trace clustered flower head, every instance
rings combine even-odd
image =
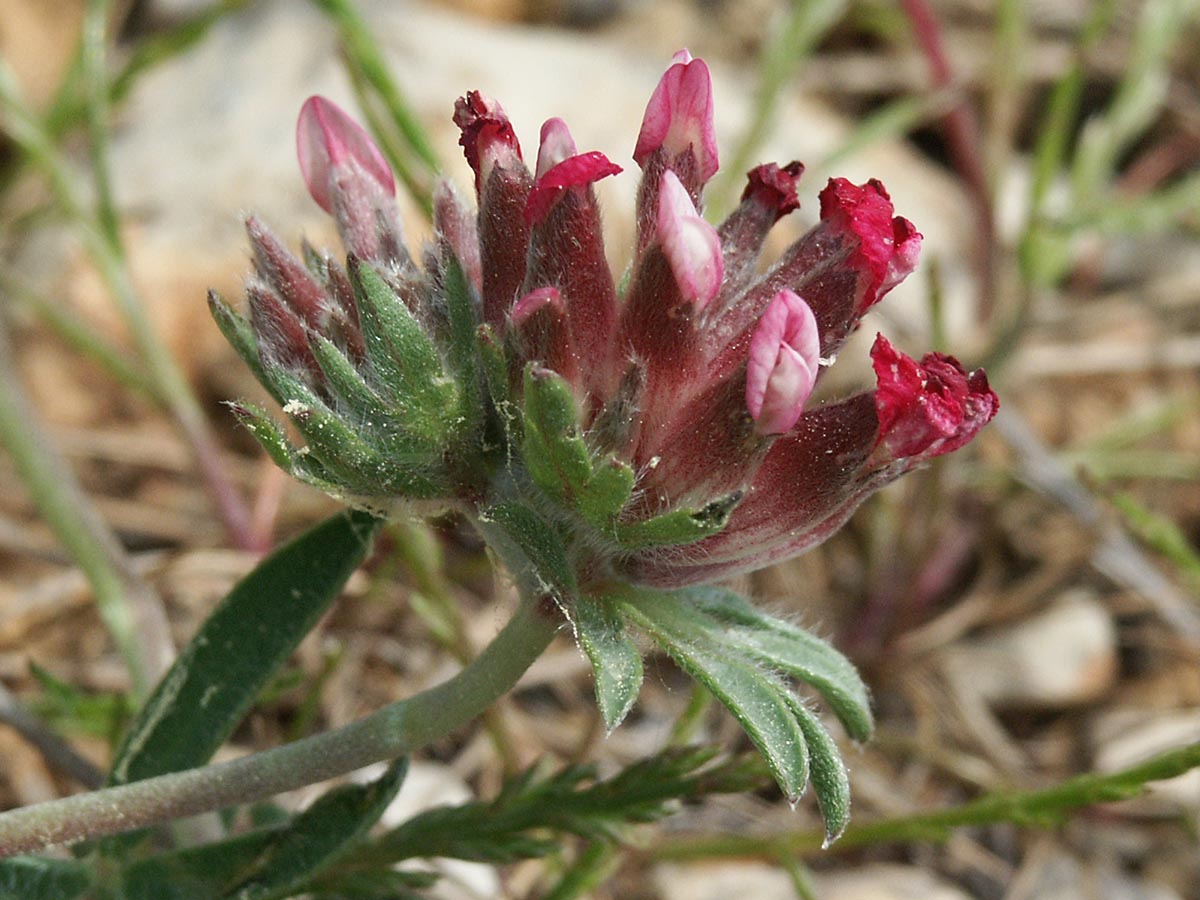
[[[968,372],[952,357],[935,352],[913,360],[879,335],[871,350],[877,387],[842,400],[809,402],[821,375],[865,314],[915,268],[922,237],[908,220],[897,216],[883,184],[832,179],[820,193],[820,221],[764,272],[758,257],[771,226],[797,208],[801,164],[762,164],[750,172],[738,207],[716,228],[701,216],[703,189],[718,169],[711,80],[705,63],[681,51],[650,98],[632,156],[642,173],[636,201],[636,241],[619,281],[606,252],[593,183],[622,169],[597,151],[580,152],[562,119],[546,121],[532,170],[501,104],[475,91],[458,100],[453,111],[465,156],[475,175],[476,212],[443,182],[434,197],[435,238],[418,263],[406,248],[395,208],[392,172],[365,131],[330,101],[314,96],[301,111],[296,137],[302,173],[314,200],[334,217],[348,255],[345,264],[306,245],[300,262],[255,218],[248,221],[256,269],[247,286],[249,321],[212,298],[218,321],[303,436],[303,446],[293,446],[269,417],[245,403],[234,408],[278,461],[299,477],[359,504],[389,512],[398,502],[453,506],[483,518],[504,498],[519,497],[562,536],[579,582],[621,581],[669,588],[709,582],[793,556],[831,535],[866,497],[914,466],[967,444],[997,410],[997,400],[982,372]]]

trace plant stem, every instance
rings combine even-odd
[[[1160,754],[1145,762],[1109,775],[1090,773],[1072,778],[1048,789],[1024,792],[996,792],[960,806],[851,826],[827,851],[837,852],[881,844],[947,840],[954,828],[1002,823],[1047,827],[1057,824],[1066,813],[1083,807],[1128,799],[1141,793],[1148,783],[1175,777],[1200,766],[1200,742]],[[710,838],[678,837],[662,841],[648,849],[652,859],[747,858],[775,860],[821,851],[825,837],[823,831],[798,831],[775,835],[730,835]]]
[[[401,756],[441,738],[479,715],[495,700],[510,689],[550,643],[562,623],[557,609],[537,596],[526,596],[511,620],[475,661],[449,680],[414,697],[394,703],[344,728],[231,761],[161,776],[0,814],[0,858],[82,838],[113,834],[237,804],[250,803],[338,776],[372,763]]]
[[[155,591],[137,574],[119,542],[76,481],[70,469],[43,432],[18,378],[3,319],[0,315],[0,443],[8,450],[22,479],[46,521],[88,579],[92,587],[97,608],[127,666],[135,694],[142,697],[169,666],[175,654],[163,606]]]

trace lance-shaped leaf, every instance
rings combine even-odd
[[[211,843],[158,854],[132,861],[121,870],[121,900],[217,900],[228,886],[235,883],[255,860],[277,839],[283,828],[278,826],[259,829]]]
[[[359,842],[377,821],[397,794],[407,772],[407,760],[401,759],[389,766],[379,778],[367,784],[347,784],[332,789],[293,819],[259,855],[236,886],[222,893],[222,900],[278,900],[300,892],[308,882]]]
[[[362,512],[344,512],[327,520],[273,553],[233,588],[178,657],[137,716],[117,754],[109,780],[116,785],[198,766],[207,762],[241,720],[249,706],[335,599],[348,577],[364,560],[380,521]]]
[[[636,700],[643,680],[643,669],[640,651],[626,633],[624,623],[613,604],[603,598],[578,597],[574,606],[573,624],[577,641],[589,659],[593,667],[598,705],[607,730],[611,732],[621,723]]]
[[[829,644],[802,628],[759,611],[738,594],[718,587],[697,587],[683,591],[697,608],[728,626],[725,634],[731,643],[779,671],[807,683],[819,692],[854,739],[868,740],[873,730],[873,722],[868,691],[853,664]]]
[[[802,794],[808,779],[809,761],[806,738],[795,712],[789,690],[776,675],[752,659],[732,651],[724,642],[721,629],[713,629],[705,617],[697,617],[684,594],[628,589],[620,594],[620,610],[631,620],[647,631],[681,668],[712,692],[735,717],[762,754],[772,774],[787,798],[794,801]]]
[[[850,789],[847,771],[837,746],[817,717],[794,696],[790,696],[789,701],[807,743],[810,765],[810,778],[825,827],[825,846],[832,844],[844,831],[850,819]]]
[[[92,887],[92,872],[81,863],[73,860],[59,860],[28,856],[19,856],[0,861],[0,896],[8,900],[72,900],[81,896]]]

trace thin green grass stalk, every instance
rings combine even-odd
[[[155,385],[141,368],[129,361],[127,352],[106,339],[94,328],[61,305],[16,282],[7,272],[0,271],[0,287],[16,301],[26,307],[44,323],[73,350],[94,360],[117,381],[125,387],[138,392],[157,402],[162,402]]]
[[[88,133],[92,175],[96,196],[96,220],[101,233],[119,255],[124,256],[119,223],[111,182],[109,114],[106,62],[108,27],[112,12],[112,0],[88,0],[85,8],[80,47],[80,62],[81,80],[85,94],[85,120]]]
[[[960,806],[850,826],[825,852],[840,852],[886,844],[946,841],[958,828],[1010,823],[1025,827],[1055,827],[1071,812],[1097,804],[1117,802],[1140,795],[1151,782],[1174,778],[1200,766],[1200,742],[1159,754],[1148,761],[1109,775],[1085,774],[1046,789],[1026,792],[1010,791],[993,793]],[[717,837],[671,837],[648,848],[647,855],[653,860],[678,860],[736,858],[776,861],[820,852],[825,838],[823,831],[798,831],[773,835],[725,835]]]
[[[479,657],[451,679],[420,694],[389,705],[348,726],[231,761],[178,772],[0,813],[0,858],[86,838],[92,838],[155,825],[199,813],[256,801],[345,774],[369,764],[406,755],[443,737],[472,720],[513,687],[522,674],[541,655],[558,631],[562,620],[553,604],[537,596],[526,596],[511,620]]]
[[[358,103],[369,128],[393,170],[412,198],[428,219],[432,219],[433,199],[428,178],[421,177],[413,168],[409,160],[409,155],[397,141],[395,129],[385,119],[385,115],[379,111],[377,103],[373,101],[370,85],[359,68],[348,63],[347,72]]]
[[[174,651],[162,603],[152,588],[138,575],[115,535],[106,525],[43,430],[19,381],[4,325],[0,319],[0,439],[44,519],[84,573],[92,588],[98,611],[126,665],[135,695],[142,698],[170,665]]]
[[[1141,542],[1172,564],[1195,593],[1200,594],[1200,554],[1177,524],[1170,519],[1146,507],[1131,494],[1122,491],[1110,496],[1110,500],[1121,515],[1126,528]]]
[[[1141,9],[1130,54],[1113,100],[1105,114],[1088,122],[1084,129],[1071,172],[1075,206],[1086,209],[1102,209],[1109,197],[1118,159],[1152,123],[1166,99],[1169,80],[1170,55],[1198,6],[1196,0],[1148,0]]]
[[[741,189],[743,176],[755,163],[755,158],[775,118],[782,91],[809,58],[816,44],[843,15],[848,5],[846,0],[792,0],[791,8],[782,27],[774,30],[775,38],[768,43],[761,55],[758,87],[750,120],[730,159],[722,165],[723,172],[706,192],[706,206],[719,217],[731,208],[733,197]]]
[[[848,135],[834,150],[806,170],[806,175],[818,182],[835,166],[879,142],[898,138],[946,114],[957,100],[953,90],[936,90],[918,96],[904,97],[894,100],[858,120]]]
[[[989,89],[984,154],[985,170],[993,196],[997,196],[1011,160],[1022,98],[1028,74],[1027,50],[1029,34],[1027,9],[1028,0],[1000,0],[996,10],[994,40],[989,76]]]
[[[47,178],[58,205],[72,224],[128,327],[142,361],[195,456],[211,496],[234,543],[242,549],[262,549],[262,541],[251,532],[249,512],[224,467],[209,424],[181,369],[155,332],[141,300],[133,286],[121,248],[111,243],[81,198],[81,192],[66,162],[44,129],[20,99],[12,72],[0,59],[0,120],[18,147]]]
[[[439,158],[409,102],[389,71],[377,42],[352,0],[313,0],[314,4],[328,15],[337,28],[350,75],[363,100],[362,106],[386,154],[415,200],[428,212],[433,208],[429,183],[442,169]],[[403,147],[391,138],[391,129],[378,127],[379,121],[373,114],[371,102],[365,96],[364,85],[369,87],[378,99],[403,140]],[[417,170],[424,169],[424,177],[419,176]]]

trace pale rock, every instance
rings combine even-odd
[[[682,865],[666,863],[655,867],[653,874],[654,885],[662,900],[730,900],[734,898],[752,898],[756,900],[795,900],[796,892],[790,876],[779,867],[756,862],[701,862]]]
[[[210,359],[223,344],[208,318],[203,295],[209,285],[236,297],[250,264],[241,218],[251,209],[294,246],[303,234],[317,244],[333,245],[331,224],[306,194],[293,156],[296,111],[308,94],[321,93],[353,110],[353,95],[338,55],[336,34],[311,4],[273,0],[226,17],[197,46],[145,73],[120,111],[111,149],[115,193],[122,213],[135,280],[169,344],[192,368]],[[669,60],[642,52],[626,35],[570,32],[486,22],[414,1],[364,0],[358,4],[450,176],[467,193],[471,183],[451,117],[454,99],[473,87],[501,100],[515,124],[527,157],[535,158],[539,125],[557,114],[568,120],[580,149],[598,149],[626,168],[622,174],[598,184],[617,271],[626,265],[638,168],[629,159],[647,99]],[[837,168],[837,173],[858,180],[876,176],[886,183],[900,213],[912,219],[926,236],[926,252],[940,258],[946,296],[965,300],[948,304],[952,334],[972,321],[969,280],[961,261],[969,257],[971,212],[954,180],[897,140],[874,143]],[[761,159],[817,161],[844,142],[853,124],[821,105],[786,91]],[[121,331],[101,290],[86,276],[77,245],[62,232],[48,246],[44,230],[37,247],[28,248],[21,266],[47,295],[68,298],[109,331]],[[747,68],[734,70],[714,58],[717,133],[726,159],[751,114],[756,75]],[[885,314],[920,332],[927,318],[922,274],[896,290]],[[815,219],[823,176],[812,172],[800,186],[804,207],[780,231],[794,235]],[[402,197],[401,210],[406,223],[421,221],[413,205]],[[412,244],[420,244],[420,228],[413,226]]]
[[[1099,716],[1091,729],[1095,769],[1101,772],[1113,772],[1134,766],[1160,754],[1200,742],[1200,710],[1167,711],[1136,709],[1116,709]],[[1194,816],[1200,814],[1200,768],[1171,779],[1149,783],[1145,794],[1127,803],[1146,814],[1176,815],[1180,809],[1188,810]]]
[[[948,678],[965,694],[998,708],[1031,708],[1056,709],[1095,701],[1112,687],[1118,671],[1117,636],[1112,616],[1105,606],[1087,592],[1077,591],[1065,596],[1046,609],[1018,623],[951,646],[944,652],[943,665]]]
[[[817,874],[813,877],[815,895],[824,900],[970,900],[969,895],[926,870],[906,865],[881,863],[863,866],[852,870]],[[754,896],[746,894],[734,896]]]
[[[1032,871],[1021,873],[1021,888],[1013,892],[1022,900],[1181,900],[1178,894],[1166,886],[1129,876],[1110,864],[1091,860],[1085,863],[1060,851],[1049,856]]]

